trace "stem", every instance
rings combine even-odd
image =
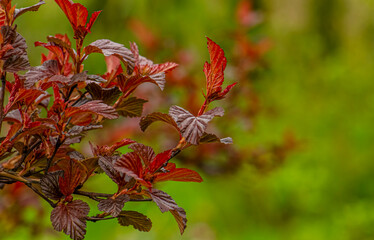
[[[206,109],[208,106],[209,103],[206,98],[205,100],[199,111],[197,116],[201,116],[206,110]]]
[[[4,102],[5,94],[6,78],[6,73],[2,73],[1,77],[1,81],[2,85],[1,84],[0,101],[0,132],[1,134],[2,124],[3,120],[5,116],[4,115]]]
[[[86,220],[88,221],[97,222],[95,221],[107,220],[114,219],[117,217],[109,217],[105,218],[95,217],[86,217]]]
[[[78,38],[76,40],[76,48],[77,52],[76,59],[76,74],[79,73],[80,73],[81,61],[81,49],[83,42],[84,41]]]

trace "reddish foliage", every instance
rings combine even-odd
[[[142,117],[143,107],[148,101],[132,95],[139,85],[148,82],[155,84],[163,91],[166,74],[179,66],[171,62],[156,64],[140,55],[136,43],[130,43],[130,50],[123,45],[107,39],[99,39],[84,47],[82,43],[101,11],[94,12],[88,22],[88,11],[83,5],[67,0],[55,0],[67,17],[74,31],[75,49],[66,35],[59,34],[47,37],[47,43],[36,42],[34,46],[42,46],[48,50],[48,55],[42,55],[42,66],[30,67],[26,53],[27,45],[22,36],[16,32],[13,22],[18,16],[28,11],[36,11],[44,2],[22,9],[17,9],[8,1],[2,0],[0,4],[1,9],[0,20],[1,27],[0,42],[0,77],[2,86],[0,97],[0,130],[9,129],[4,138],[0,138],[0,184],[23,183],[53,207],[50,219],[55,230],[64,232],[73,239],[83,239],[86,232],[86,221],[96,221],[117,218],[120,225],[127,226],[131,225],[141,231],[149,231],[152,226],[151,221],[141,213],[122,210],[127,201],[154,201],[162,212],[170,211],[176,220],[181,233],[186,229],[186,212],[166,193],[157,189],[157,182],[166,181],[203,182],[201,176],[191,169],[179,168],[171,162],[178,153],[191,146],[206,142],[218,141],[226,144],[232,142],[230,138],[220,139],[214,135],[205,132],[208,124],[215,116],[223,116],[223,109],[219,107],[208,110],[210,101],[224,98],[231,86],[222,91],[223,73],[226,63],[223,50],[215,43],[208,38],[208,47],[212,63],[204,65],[207,78],[207,92],[206,99],[196,116],[179,106],[172,106],[168,113],[152,113],[140,119],[140,126],[143,131],[156,120],[172,125],[181,138],[175,140],[175,146],[158,154],[151,148],[127,138],[111,145],[98,146],[91,144],[92,156],[85,156],[70,145],[79,143],[88,131],[102,128],[105,121],[124,117]],[[98,173],[105,173],[118,187],[117,192],[109,193],[86,192],[81,190],[88,179]],[[91,75],[84,71],[84,61],[93,53],[105,55],[108,67],[107,72],[101,75]],[[88,216],[90,209],[86,202],[75,199],[76,195],[88,197],[98,202],[98,210],[103,212],[95,216]],[[127,145],[134,151],[122,155],[118,149]],[[14,81],[8,78],[8,73],[13,73]],[[17,72],[27,70],[26,74],[22,76]],[[5,91],[9,91],[9,98],[5,100]]]

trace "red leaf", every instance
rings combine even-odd
[[[134,152],[130,152],[130,153],[125,154],[119,159],[114,163],[114,168],[119,171],[136,179],[137,180],[142,181],[143,173],[143,168],[141,160],[139,156]]]
[[[67,204],[60,203],[57,207],[52,210],[50,219],[55,230],[62,231],[66,234],[71,236],[69,237],[75,240],[79,240],[83,239],[86,232],[86,217],[89,213],[90,209],[87,203],[86,203],[81,200],[75,200]]]
[[[175,168],[171,170],[167,169],[166,170],[170,172],[162,173],[158,174],[155,179],[154,182],[167,181],[172,181],[191,182],[202,182],[203,180],[199,174],[195,171],[189,169],[183,168]]]
[[[29,106],[31,104],[41,95],[45,93],[44,92],[36,89],[30,89],[18,88],[18,90],[16,85],[14,85],[14,90],[17,91],[12,97],[12,92],[8,103],[4,109],[4,113],[6,113],[12,109],[12,108],[18,104]]]
[[[82,183],[82,182],[86,177],[87,173],[86,173],[84,168],[83,167],[77,160],[71,159],[68,159],[61,161],[57,164],[58,165],[52,168],[55,170],[63,170],[63,177],[59,177],[59,185],[61,193],[66,197],[71,195],[75,190],[78,185]]]
[[[93,24],[96,20],[101,11],[94,12],[91,17],[91,18],[86,26],[88,14],[87,8],[82,5],[78,3],[73,3],[72,1],[68,0],[55,0],[55,1],[60,7],[64,12],[72,26],[74,30],[75,34],[75,36],[80,38],[83,39],[91,29],[91,28]]]
[[[169,161],[172,156],[173,152],[173,149],[171,149],[166,151],[165,151],[156,155],[156,157],[152,159],[149,166],[147,170],[148,172],[153,174],[154,173],[162,167]]]
[[[110,146],[105,145],[103,146],[97,146],[95,147],[91,145],[92,149],[92,151],[96,157],[97,156],[99,155],[102,156],[110,156],[119,148],[136,142],[134,141],[126,138]]]
[[[211,40],[212,39],[207,38],[208,42],[208,49],[210,56],[210,63],[206,62],[204,66],[204,71],[206,78],[207,83],[206,84],[207,91],[206,98],[210,101],[222,99],[235,84],[233,84],[226,88],[224,92],[222,92],[222,86],[224,79],[224,71],[226,67],[227,61],[225,55],[224,57],[224,52],[220,46]]]
[[[88,24],[87,25],[86,29],[90,32],[90,31],[92,27],[92,26],[101,12],[102,11],[97,11],[92,14]]]
[[[143,145],[144,144],[139,143],[135,143],[128,147],[131,149],[141,158],[145,167],[148,167],[153,158],[156,156],[153,149],[151,147]]]

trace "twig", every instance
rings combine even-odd
[[[86,196],[87,197],[98,202],[102,200],[101,198],[100,200],[100,196],[102,198],[109,198],[114,195],[112,194],[97,193],[91,192],[87,192],[78,190],[77,189],[74,193],[78,195]]]
[[[26,182],[28,183],[25,183],[27,187],[28,186],[31,189],[37,194],[50,204],[51,207],[54,208],[58,205],[57,204],[53,202],[45,196],[37,189],[33,186],[32,185],[30,182]]]
[[[82,190],[76,190],[74,193],[78,195],[80,195],[88,197],[96,201],[98,201],[103,200],[99,198],[109,198],[113,196],[113,194],[98,193],[92,192],[80,191]],[[130,199],[130,201],[135,202],[143,202],[152,201],[152,199]]]
[[[55,156],[57,152],[59,147],[61,146],[62,142],[60,142],[60,136],[57,140],[54,150],[51,157],[48,159],[47,160],[47,166],[45,170],[45,174],[46,174],[51,166],[52,161]]]

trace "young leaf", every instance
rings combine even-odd
[[[225,96],[236,83],[230,85],[222,92],[222,86],[224,79],[224,71],[226,67],[227,61],[225,55],[224,57],[224,52],[220,46],[211,40],[212,39],[207,38],[208,42],[208,48],[210,56],[210,63],[206,62],[204,66],[204,71],[206,78],[206,86],[207,90],[206,97],[209,102],[214,100],[218,100],[224,98]]]
[[[175,128],[176,128],[179,133],[179,129],[177,125],[173,119],[170,115],[158,112],[154,112],[154,113],[149,114],[146,116],[141,118],[139,124],[142,131],[145,131],[153,122],[160,121],[167,123],[171,125]]]
[[[68,158],[68,159],[59,162],[54,168],[61,170],[63,170],[64,174],[63,176],[59,178],[59,187],[62,194],[67,197],[71,195],[75,190],[78,186],[80,184],[86,179],[87,173],[83,166],[76,160]]]
[[[120,103],[116,108],[116,109],[121,116],[128,117],[140,117],[142,113],[144,103],[148,102],[147,100],[141,99],[135,97],[131,97]]]
[[[91,145],[91,149],[95,156],[112,156],[117,149],[124,146],[134,143],[136,142],[130,139],[126,138],[110,146],[105,145],[103,146],[95,146]]]
[[[154,159],[156,155],[151,147],[143,145],[144,144],[138,143],[136,143],[129,146],[129,148],[133,150],[141,159],[144,165],[144,166],[148,167],[152,159]]]
[[[167,163],[171,158],[173,154],[173,149],[169,149],[171,150],[168,150],[158,154],[151,160],[148,168],[147,171],[151,173],[155,173],[157,171]]]
[[[202,136],[206,129],[209,122],[216,116],[223,116],[224,112],[222,108],[217,107],[207,112],[202,115],[196,117],[186,110],[180,107],[176,106],[172,106],[169,110],[169,114],[173,119],[176,123],[180,130],[182,135],[186,140],[186,141],[191,143],[195,145],[198,145],[200,137]]]
[[[131,225],[136,229],[140,231],[146,232],[150,231],[152,227],[152,223],[150,219],[146,216],[138,212],[134,211],[122,211],[117,218],[118,219],[118,223],[123,226],[127,226]]]
[[[89,205],[81,200],[75,200],[66,204],[62,203],[52,210],[50,219],[55,230],[58,231],[62,231],[66,234],[70,236],[71,239],[78,240],[82,240],[86,232],[86,218],[90,210]]]
[[[146,58],[139,55],[139,51],[137,46],[136,43],[130,43],[131,47],[131,51],[135,59],[135,65],[134,72],[135,76],[138,75],[143,76],[147,76],[160,87],[161,91],[162,90],[164,89],[165,81],[165,73],[166,73],[174,69],[178,66],[178,64],[171,62],[169,62],[161,64],[154,64],[151,60],[147,59]]]
[[[129,201],[130,199],[129,195],[120,195],[113,199],[114,198],[110,198],[106,199],[100,201],[98,205],[98,209],[106,213],[110,213],[113,217],[117,217],[120,214],[125,203]]]
[[[78,3],[74,3],[70,0],[55,0],[55,1],[60,7],[64,12],[69,21],[73,28],[76,37],[80,39],[84,39],[84,38],[90,30],[93,24],[96,20],[101,11],[94,12],[91,16],[91,17],[88,24],[86,25],[88,14],[88,12],[86,8],[82,5]]]
[[[120,172],[121,172],[136,179],[137,180],[142,181],[143,171],[142,161],[141,160],[139,156],[134,152],[130,152],[130,153],[125,154],[114,163],[114,168]]]

